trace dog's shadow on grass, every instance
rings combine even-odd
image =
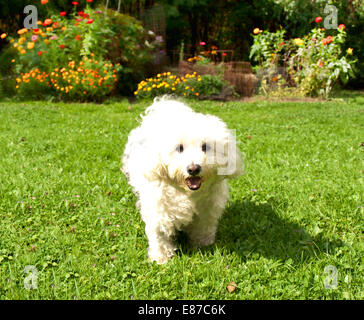
[[[180,245],[180,251],[187,255],[200,250],[204,253],[213,253],[217,246],[224,253],[236,252],[245,262],[251,256],[257,254],[268,258],[272,258],[284,261],[291,259],[292,263],[296,263],[303,259],[311,258],[320,255],[324,252],[330,252],[335,248],[344,245],[340,240],[330,240],[323,237],[319,234],[315,236],[306,231],[302,226],[279,216],[274,210],[273,204],[269,203],[261,204],[257,204],[248,200],[244,201],[243,200],[230,203],[220,221],[215,244],[204,248],[199,248],[193,247],[189,244],[185,235],[180,235],[178,240]]]

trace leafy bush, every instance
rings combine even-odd
[[[225,81],[221,80],[221,78],[216,76],[210,75],[205,75],[201,76],[201,81],[196,81],[194,78],[191,82],[191,84],[195,89],[195,90],[199,92],[201,96],[205,96],[208,97],[213,95],[217,95],[222,91],[226,84]]]
[[[335,35],[326,35],[326,31],[324,28],[316,27],[304,38],[284,39],[285,30],[281,30],[275,33],[271,33],[267,31],[254,30],[254,44],[252,48],[251,55],[255,60],[259,62],[259,67],[267,70],[262,82],[262,90],[268,93],[267,87],[282,89],[288,84],[296,86],[300,94],[307,96],[319,96],[328,97],[333,87],[340,79],[343,83],[347,82],[350,77],[354,77],[353,66],[356,60],[351,57],[353,53],[353,49],[348,47],[346,51],[343,51],[346,36],[345,25],[340,24]],[[276,72],[281,67],[287,75],[284,77]],[[317,23],[321,22],[323,18],[317,17]]]
[[[133,93],[139,98],[153,98],[160,95],[169,94],[188,97],[198,97],[200,94],[193,86],[194,83],[202,81],[202,77],[195,73],[191,74],[186,74],[185,76],[181,77],[171,74],[171,72],[166,72],[161,74],[157,74],[157,76],[153,78],[148,78],[142,81],[138,85],[138,89]]]
[[[195,72],[191,74],[187,74],[183,77],[179,77],[168,72],[159,74],[155,77],[146,79],[142,81],[138,84],[138,89],[133,93],[139,98],[151,98],[166,94],[171,94],[184,97],[190,97],[194,98],[201,97],[209,97],[213,95],[219,95],[225,86],[225,82],[218,77],[217,76],[207,75],[200,76]]]
[[[59,87],[64,89],[60,92],[52,82],[48,83],[46,93],[62,98],[81,100],[90,99],[100,101],[114,90],[117,78],[122,79],[122,83],[118,88],[124,92],[131,91],[136,82],[143,78],[145,67],[151,60],[158,43],[154,34],[145,31],[136,19],[108,10],[106,15],[102,12],[86,7],[84,11],[75,6],[71,13],[62,12],[42,21],[38,21],[38,28],[30,30],[24,29],[18,30],[18,39],[10,39],[10,46],[7,50],[15,60],[15,74],[22,81],[17,83],[21,94],[31,93],[34,89],[27,90],[26,86],[39,88],[45,86],[35,78],[28,82],[23,80],[24,76],[34,74],[35,70],[46,76],[44,82],[57,81]],[[64,70],[70,74],[83,67],[85,72],[78,72],[79,81],[76,76],[67,79],[60,78],[58,80],[50,75],[57,70]],[[69,67],[71,62],[75,67]],[[68,83],[61,83],[65,79]],[[93,81],[91,85],[86,84]],[[66,88],[69,89],[65,95]]]
[[[355,60],[351,59],[352,51],[351,47],[347,49],[344,55],[342,49],[346,37],[345,26],[339,26],[337,35],[333,36],[325,36],[325,30],[318,28],[314,28],[308,36],[304,40],[300,41],[296,39],[298,49],[296,53],[292,55],[289,61],[289,69],[292,77],[298,85],[301,92],[305,95],[323,96],[328,97],[333,87],[339,78],[344,84],[348,81],[350,77],[354,77],[352,66]]]
[[[279,53],[283,50],[285,30],[282,29],[273,33],[272,32],[260,30],[259,28],[255,28],[253,32],[255,34],[254,38],[254,42],[251,48],[249,58],[253,58],[253,60],[257,62],[260,67],[268,67],[272,64],[277,64],[279,61]]]
[[[41,72],[37,67],[26,73],[22,73],[20,78],[15,79],[18,83],[17,87],[21,96],[36,96],[43,92],[49,92],[65,100],[90,100],[99,101],[101,97],[107,96],[112,91],[114,82],[117,81],[116,71],[110,62],[106,63],[102,61],[98,61],[84,56],[83,60],[76,64],[76,61],[70,61],[66,67],[60,68],[55,68],[51,73]],[[52,90],[47,90],[47,87]]]

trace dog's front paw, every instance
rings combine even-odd
[[[156,252],[155,250],[154,252],[149,249],[148,250],[148,256],[149,260],[153,262],[154,260],[158,264],[160,265],[165,264],[173,257],[174,253],[173,251],[172,251],[168,253]]]

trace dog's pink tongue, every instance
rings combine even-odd
[[[200,188],[201,184],[201,178],[199,177],[188,177],[186,180],[187,186],[192,190],[196,190]]]

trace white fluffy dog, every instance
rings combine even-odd
[[[177,230],[184,231],[192,243],[198,246],[205,246],[214,243],[218,220],[222,214],[229,196],[226,178],[235,177],[242,173],[242,164],[240,154],[235,142],[233,135],[224,122],[215,116],[197,113],[182,103],[167,98],[155,99],[153,104],[147,109],[140,125],[130,133],[123,157],[123,170],[139,200],[137,204],[141,212],[141,216],[145,224],[145,230],[149,242],[148,255],[151,260],[161,264],[166,263],[174,254],[176,247],[173,240]]]

